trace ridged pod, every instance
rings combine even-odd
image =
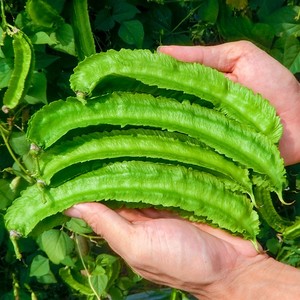
[[[27,36],[20,30],[14,27],[10,34],[12,35],[13,39],[14,61],[14,69],[9,81],[8,87],[4,94],[3,101],[4,108],[12,109],[16,107],[23,99],[27,92],[30,86],[31,79],[33,74],[35,61],[33,48],[31,42]]]
[[[259,213],[262,217],[268,224],[271,227],[275,230],[280,233],[284,232],[286,228],[292,225],[292,221],[285,219],[281,216],[278,213],[275,209],[273,203],[270,192],[262,187],[254,186],[254,195],[257,206],[257,209]]]
[[[31,121],[27,132],[29,140],[41,147],[47,148],[69,131],[76,128],[102,124],[107,124],[124,126],[129,125],[150,126],[183,133],[197,139],[220,153],[261,174],[266,175],[270,190],[273,190],[281,197],[283,187],[286,183],[284,166],[283,161],[276,146],[269,141],[265,136],[249,129],[239,123],[224,116],[218,112],[196,105],[192,105],[186,101],[181,103],[173,99],[159,97],[157,98],[146,94],[115,93],[92,99],[85,105],[75,99],[69,99],[69,101],[57,101],[45,107],[36,113]]]
[[[74,32],[75,40],[75,46],[77,55],[80,61],[96,53],[95,46],[90,23],[88,9],[88,0],[72,0],[71,6],[72,10],[72,27]]]
[[[294,240],[300,237],[300,219],[299,217],[297,217],[293,224],[285,228],[282,234],[282,236],[286,239]]]
[[[234,83],[228,79],[221,73],[211,68],[202,65],[198,63],[191,63],[181,62],[167,55],[159,53],[153,53],[148,50],[134,50],[122,49],[119,51],[111,50],[90,56],[76,67],[70,79],[71,87],[74,92],[82,94],[92,95],[94,89],[98,86],[108,77],[114,77],[119,76],[122,82],[122,77],[134,79],[148,85],[171,90],[176,90],[202,98],[213,103],[217,109],[224,111],[227,115],[234,118],[242,123],[246,123],[252,126],[259,132],[261,132],[268,136],[273,143],[278,142],[282,134],[282,126],[274,108],[269,103],[266,99],[237,83]],[[105,85],[103,88],[105,93]]]
[[[114,130],[110,132],[97,132],[82,136],[77,136],[73,140],[63,142],[42,153],[39,157],[39,164],[42,177],[39,178],[49,185],[53,175],[67,167],[76,164],[92,160],[103,160],[109,158],[136,157],[147,157],[168,160],[169,162],[189,164],[210,170],[217,173],[221,176],[226,176],[240,185],[239,190],[249,194],[252,199],[254,199],[252,192],[252,183],[249,178],[249,174],[248,169],[239,165],[219,154],[212,149],[204,146],[198,140],[190,138],[186,135],[164,131],[144,129],[125,129],[121,130]]]
[[[77,177],[55,188],[45,189],[43,196],[37,185],[30,186],[23,192],[20,198],[16,199],[6,212],[5,219],[7,229],[15,231],[26,237],[34,228],[40,220],[64,210],[79,202],[110,200],[116,200],[133,204],[137,207],[144,204],[174,209],[188,213],[194,218],[205,219],[213,224],[226,229],[234,233],[238,233],[251,240],[255,241],[259,228],[258,214],[253,210],[253,205],[245,195],[231,192],[222,181],[212,175],[179,166],[158,163],[134,161],[110,164],[97,170]],[[26,206],[26,214],[23,213]],[[46,202],[42,201],[44,196]]]

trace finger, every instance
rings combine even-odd
[[[179,60],[187,62],[197,62],[216,69],[221,72],[225,73],[229,73],[233,72],[235,66],[237,61],[251,46],[248,42],[238,41],[240,42],[234,42],[211,46],[160,46],[157,51],[170,55]]]
[[[124,254],[122,250],[128,249],[129,242],[134,234],[134,229],[132,224],[127,220],[111,209],[100,203],[96,203],[83,203],[74,205],[73,207],[65,211],[65,214],[71,217],[79,218],[83,219],[86,223],[90,225],[94,232],[103,237],[110,245],[112,249],[122,256]]]
[[[133,222],[146,221],[152,218],[146,215],[145,214],[142,210],[137,209],[121,208],[122,209],[117,209],[116,212],[121,216],[130,222]]]
[[[165,218],[180,219],[181,219],[175,212],[164,209],[165,210],[159,210],[151,207],[149,208],[134,209],[126,208],[121,208],[116,210],[120,215],[126,219],[131,222],[145,221],[153,219]]]
[[[165,210],[160,210],[153,208],[147,208],[143,209],[140,209],[140,212],[144,214],[143,215],[148,217],[149,218],[154,219],[163,218],[182,219],[174,212],[169,210],[163,209]]]

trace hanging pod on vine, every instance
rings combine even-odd
[[[23,99],[29,89],[34,69],[34,54],[33,47],[30,40],[25,33],[15,27],[8,30],[13,39],[14,61],[14,66],[12,74],[10,78],[7,90],[5,92],[3,99],[3,110],[12,109],[16,107]]]
[[[183,211],[183,216],[189,217],[195,220],[204,220],[217,226],[242,235],[246,238],[255,241],[259,228],[258,216],[249,200],[244,194],[234,193],[219,179],[210,174],[179,166],[151,162],[127,161],[107,165],[95,171],[84,174],[66,182],[55,188],[46,189],[45,193],[46,203],[42,201],[40,192],[36,185],[30,186],[13,203],[8,209],[5,218],[7,230],[13,230],[24,236],[28,235],[40,221],[47,217],[63,211],[77,203],[90,201],[115,200],[120,201],[125,205],[129,202],[130,207],[139,207],[150,206],[173,209],[178,212]],[[26,206],[26,213],[23,212]]]
[[[87,57],[91,55],[96,53],[95,46],[89,18],[88,5],[88,0],[71,0],[72,17],[71,18],[73,31],[74,31],[75,43],[76,53],[80,61]]]
[[[294,240],[300,237],[300,219],[298,216],[293,223],[289,226],[287,226],[284,230],[282,234],[283,238],[287,239]]]
[[[111,50],[93,55],[78,64],[70,78],[71,87],[73,91],[80,94],[92,95],[95,88],[100,86],[102,81],[110,77],[119,77],[122,82],[122,77],[136,80],[148,85],[171,90],[176,90],[202,98],[213,103],[216,108],[224,112],[229,116],[245,124],[249,124],[259,132],[261,132],[268,136],[274,143],[278,142],[282,134],[282,126],[274,108],[270,105],[268,101],[258,94],[254,94],[251,90],[229,80],[221,73],[211,68],[202,65],[198,63],[188,63],[179,61],[170,56],[159,53],[153,53],[148,50],[134,50],[122,49],[119,51]],[[101,86],[105,91],[105,86]]]
[[[66,101],[56,101],[37,112],[31,119],[27,133],[28,139],[40,146],[46,148],[50,146],[69,131],[76,128],[102,124],[118,125],[123,126],[127,125],[150,126],[157,128],[161,128],[186,134],[197,139],[220,153],[266,177],[267,189],[275,191],[281,199],[283,187],[286,183],[284,164],[277,147],[268,140],[265,136],[250,129],[216,111],[196,105],[192,105],[186,101],[181,103],[173,99],[159,97],[157,98],[147,94],[114,93],[91,99],[85,105],[73,98]]]
[[[271,195],[269,191],[263,188],[258,186],[254,186],[253,190],[258,212],[271,228],[273,228],[276,232],[281,233],[285,231],[287,227],[291,226],[293,222],[280,216],[274,207],[273,201],[271,197]]]
[[[40,176],[48,185],[53,175],[62,170],[72,165],[92,160],[103,160],[109,158],[136,157],[148,157],[158,159],[163,159],[176,164],[181,163],[201,167],[231,179],[238,183],[236,187],[240,192],[248,193],[252,200],[254,201],[252,190],[252,183],[249,178],[249,174],[248,169],[237,164],[214,151],[214,150],[203,145],[197,140],[182,134],[156,130],[145,129],[139,128],[140,129],[118,130],[114,130],[110,132],[97,132],[82,136],[77,136],[73,140],[63,142],[42,153],[39,157]]]

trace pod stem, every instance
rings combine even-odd
[[[3,0],[0,0],[1,10],[2,25],[1,23],[2,27],[2,28],[6,29],[8,25],[6,19],[5,10]]]
[[[7,149],[11,156],[15,162],[19,167],[22,172],[24,172],[24,174],[28,175],[28,173],[26,169],[24,167],[19,161],[12,150],[9,144],[9,142],[7,137],[6,135],[7,131],[0,123],[0,130],[2,138]]]
[[[78,238],[77,239],[77,234],[75,234],[75,241],[78,251],[79,256],[83,266],[86,272],[88,278],[88,282],[90,287],[94,294],[97,300],[101,300],[101,299],[94,287],[92,283],[91,278],[92,277],[84,261],[81,249],[79,245]]]

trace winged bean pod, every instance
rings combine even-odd
[[[69,101],[56,101],[37,112],[31,121],[27,133],[29,139],[38,145],[47,148],[67,132],[75,128],[101,124],[124,125],[137,125],[168,129],[170,131],[177,131],[198,139],[218,152],[252,169],[258,173],[266,175],[269,182],[269,188],[281,196],[282,189],[286,182],[284,164],[277,147],[268,140],[265,136],[250,129],[233,120],[227,118],[219,112],[196,105],[191,105],[188,101],[180,103],[176,100],[162,97],[156,98],[150,95],[125,93],[114,93],[91,100],[85,105],[75,99],[69,99]]]
[[[298,216],[294,222],[294,223],[289,226],[287,226],[284,230],[282,234],[285,239],[289,239],[293,240],[299,238],[300,236],[300,220]]]
[[[77,177],[55,188],[46,189],[45,193],[46,203],[42,202],[40,191],[35,184],[24,191],[20,198],[16,199],[7,211],[5,217],[6,227],[10,230],[14,230],[25,236],[29,234],[40,220],[62,211],[79,202],[109,200],[116,200],[124,202],[136,203],[136,208],[143,203],[153,206],[162,206],[166,208],[172,208],[192,213],[196,219],[205,217],[207,221],[233,232],[241,234],[254,241],[258,231],[258,217],[251,203],[245,195],[231,192],[220,180],[209,174],[178,166],[157,163],[134,161],[129,162],[115,163]],[[23,213],[26,206],[26,214]]]
[[[72,27],[74,31],[75,39],[76,50],[79,60],[83,60],[84,58],[96,53],[94,41],[90,24],[89,16],[88,11],[88,5],[87,0],[73,0],[71,5],[72,9]]]
[[[6,108],[13,109],[21,102],[23,98],[26,94],[30,85],[31,80],[34,68],[34,54],[31,42],[27,36],[20,30],[14,27],[12,34],[13,38],[14,62],[14,67],[13,72],[10,78],[9,84],[3,98],[3,103]]]
[[[282,132],[282,126],[274,108],[264,99],[259,94],[255,94],[250,90],[237,83],[234,83],[228,79],[221,73],[211,68],[195,63],[191,63],[181,62],[167,55],[154,53],[148,50],[134,50],[122,49],[119,51],[111,50],[93,55],[82,62],[76,67],[70,79],[71,87],[75,92],[79,92],[91,95],[93,91],[106,77],[111,76],[129,77],[138,80],[145,84],[173,90],[182,91],[187,94],[195,95],[211,102],[228,115],[244,123],[251,124],[257,131],[265,133],[273,142],[277,142],[281,136]]]
[[[268,224],[271,227],[278,232],[282,233],[286,228],[292,224],[293,223],[289,220],[285,219],[281,216],[278,213],[275,209],[273,203],[270,192],[267,190],[261,187],[255,186],[254,189],[254,194],[258,212],[260,213],[263,218]]]
[[[52,148],[40,155],[39,160],[40,171],[43,181],[49,184],[52,176],[61,170],[71,165],[91,160],[121,157],[142,157],[161,158],[166,160],[199,166],[219,173],[221,176],[224,175],[234,180],[241,185],[240,190],[249,194],[252,199],[252,183],[249,178],[249,173],[247,168],[240,166],[209,148],[204,146],[197,140],[181,134],[164,131],[140,129],[126,129],[100,133],[98,132],[87,135],[76,137],[71,141],[67,141]]]

